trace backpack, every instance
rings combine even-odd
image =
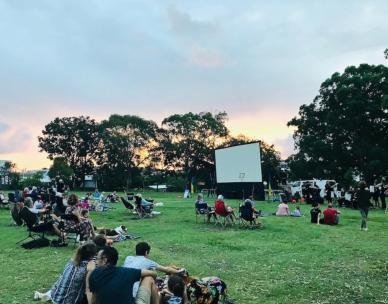
[[[188,299],[189,297],[189,303],[202,304],[209,304],[226,303],[227,297],[227,287],[225,283],[220,279],[216,277],[207,277],[209,278],[204,278],[200,280],[193,280],[188,284],[187,289]]]
[[[25,249],[32,249],[36,248],[47,247],[50,245],[50,241],[48,239],[44,238],[38,238],[40,239],[35,239],[31,241],[24,243],[21,246]]]

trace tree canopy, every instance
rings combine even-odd
[[[169,169],[182,171],[189,178],[202,169],[211,169],[214,165],[214,149],[225,139],[229,132],[225,124],[227,117],[226,112],[221,112],[214,115],[208,112],[196,114],[191,112],[186,114],[177,114],[170,116],[163,120],[161,132],[160,151],[162,151],[164,165]]]
[[[296,177],[305,178],[318,177],[335,178],[342,181],[352,172],[360,172],[366,180],[370,180],[379,175],[386,174],[388,167],[388,118],[387,100],[388,96],[388,68],[382,65],[375,66],[362,63],[359,67],[351,66],[345,69],[344,73],[335,73],[321,85],[319,93],[311,104],[300,106],[299,115],[288,122],[288,126],[295,126],[294,139],[299,152],[291,157],[290,166]]]
[[[139,168],[145,166],[149,163],[152,152],[156,145],[156,139],[158,127],[156,123],[150,120],[146,120],[138,116],[126,115],[119,115],[115,114],[110,116],[108,120],[101,121],[100,128],[101,143],[97,152],[97,163],[99,167],[99,171],[105,178],[105,184],[109,184],[113,187],[127,187],[131,182],[136,172],[139,172]]]
[[[42,130],[42,136],[38,137],[40,151],[48,152],[48,157],[52,160],[56,157],[63,157],[65,161],[69,164],[78,178],[78,179],[83,180],[85,174],[88,174],[94,170],[94,166],[95,152],[99,144],[99,134],[98,125],[95,120],[88,117],[81,116],[79,117],[70,117],[56,118],[51,122],[45,126],[44,130]]]

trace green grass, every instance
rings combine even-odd
[[[309,206],[302,205],[302,210],[307,216],[300,218],[280,218],[273,216],[261,218],[265,228],[258,230],[247,230],[236,228],[222,228],[200,222],[196,225],[192,199],[183,200],[180,194],[164,193],[152,193],[153,198],[164,203],[163,207],[156,208],[163,213],[156,218],[140,220],[132,220],[133,216],[127,212],[121,204],[114,204],[115,210],[103,213],[91,212],[95,226],[113,228],[121,224],[127,225],[129,231],[141,235],[141,239],[151,244],[151,258],[163,265],[173,264],[187,268],[190,274],[200,277],[212,275],[219,276],[227,283],[230,297],[238,303],[388,303],[388,216],[379,210],[371,210],[369,217],[369,232],[359,231],[360,217],[357,210],[343,209],[339,226],[335,227],[309,224]],[[0,284],[0,303],[31,303],[34,289],[43,291],[51,286],[61,272],[66,261],[73,256],[74,250],[72,246],[65,248],[45,248],[28,251],[15,244],[26,235],[25,227],[11,227],[9,210],[0,210],[0,263],[1,267]],[[137,241],[125,241],[114,245],[120,251],[120,266],[126,255],[134,254],[134,246]],[[277,204],[262,202],[257,204],[257,208],[267,211],[275,211]],[[238,201],[227,201],[230,205],[237,206]]]

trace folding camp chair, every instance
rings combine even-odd
[[[40,227],[36,225],[36,215],[30,211],[29,211],[27,207],[23,207],[19,214],[20,214],[20,217],[23,221],[27,227],[28,236],[23,239],[17,242],[16,244],[18,244],[25,241],[30,238],[34,240],[38,238],[44,238],[45,232],[48,230],[42,229]]]
[[[254,212],[251,205],[244,204],[239,207],[239,215],[240,227],[247,227],[251,228],[256,226],[256,220],[254,216]]]
[[[131,212],[134,211],[135,208],[129,201],[122,197],[120,197],[120,198],[126,209],[127,209]]]
[[[196,223],[198,223],[198,218],[200,218],[202,217],[204,222],[211,222],[209,221],[213,218],[216,222],[217,221],[217,217],[215,211],[208,207],[207,203],[198,203],[200,204],[195,204],[195,211],[196,219]]]

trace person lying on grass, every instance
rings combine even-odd
[[[184,272],[184,269],[177,269],[173,267],[163,266],[153,261],[148,258],[150,253],[151,248],[149,244],[145,242],[141,242],[136,245],[135,249],[136,253],[136,256],[127,256],[124,262],[123,267],[129,268],[142,269],[155,270],[163,272],[167,274],[175,274]],[[133,293],[134,298],[138,291],[139,285],[139,281],[138,283],[134,284]]]
[[[62,274],[50,290],[45,293],[41,293],[35,290],[34,296],[34,300],[51,301],[55,304],[83,304],[86,298],[85,293],[85,281],[87,273],[87,264],[92,260],[96,253],[96,245],[91,242],[85,244],[77,249],[77,251],[73,260],[67,263]]]

